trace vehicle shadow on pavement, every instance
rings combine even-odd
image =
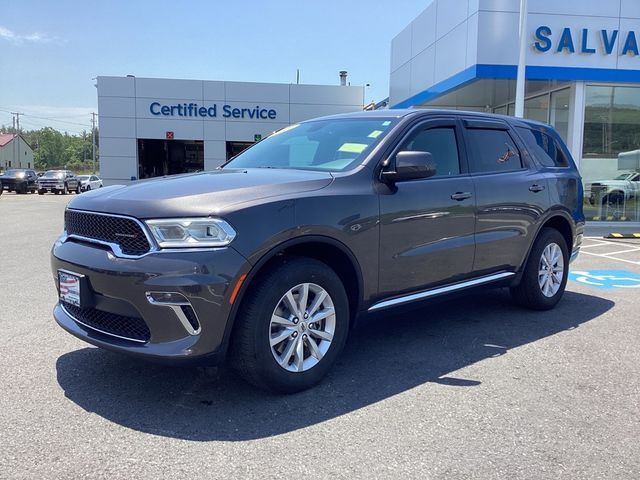
[[[319,386],[299,394],[284,396],[264,393],[244,383],[228,367],[222,367],[213,377],[196,368],[175,368],[152,364],[95,348],[85,348],[62,355],[57,362],[57,379],[67,398],[86,410],[128,428],[157,435],[200,441],[242,441],[278,435],[320,423],[388,398],[428,382],[467,388],[479,385],[483,379],[450,378],[449,374],[484,359],[507,354],[511,349],[578,327],[611,309],[615,304],[610,300],[573,292],[566,292],[563,301],[552,311],[535,313],[512,305],[505,290],[495,290],[398,314],[390,314],[366,320],[354,331],[338,363]]]

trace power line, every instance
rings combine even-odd
[[[58,118],[70,118],[68,117],[42,117],[30,114],[22,113],[20,114],[35,119],[54,121],[54,122],[63,123],[80,126],[89,127],[91,125],[76,122],[72,122],[67,120],[61,120]],[[15,113],[8,110],[0,109],[0,111],[11,114]]]

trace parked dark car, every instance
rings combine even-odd
[[[175,364],[213,364],[226,358],[243,377],[261,388],[284,392],[298,391],[317,384],[336,360],[356,319],[364,321],[366,314],[483,286],[509,286],[517,304],[541,310],[553,308],[563,295],[570,261],[578,254],[583,235],[582,184],[571,155],[557,133],[549,125],[507,117],[447,111],[389,110],[333,116],[292,125],[256,144],[216,171],[138,182],[128,186],[105,187],[73,199],[65,213],[65,231],[52,248],[52,267],[60,297],[53,316],[66,331],[96,346]]]
[[[48,192],[65,195],[70,192],[80,193],[80,183],[74,173],[69,170],[48,170],[43,175],[38,178],[38,193],[41,195]]]
[[[37,190],[37,176],[34,170],[18,168],[19,169],[8,169],[0,178],[0,182],[2,186],[2,190],[10,191],[14,191],[21,194],[30,192],[33,193]]]

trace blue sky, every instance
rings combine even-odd
[[[393,37],[429,4],[430,0],[371,1],[359,0],[325,0],[321,1],[287,0],[164,1],[112,0],[99,2],[18,0],[3,6],[0,22],[0,51],[3,57],[0,72],[0,124],[11,125],[11,111],[25,112],[20,124],[26,129],[48,125],[74,134],[90,127],[89,112],[97,110],[97,95],[91,79],[99,75],[133,75],[147,77],[294,83],[298,67],[302,83],[321,84],[337,84],[339,70],[346,69],[352,84],[371,84],[366,93],[366,100],[380,100],[388,96],[390,44]]]

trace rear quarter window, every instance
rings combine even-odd
[[[538,162],[547,167],[568,167],[569,165],[567,158],[558,144],[551,136],[540,130],[534,130],[522,127],[515,127],[524,141],[527,148],[532,156],[538,160]]]

